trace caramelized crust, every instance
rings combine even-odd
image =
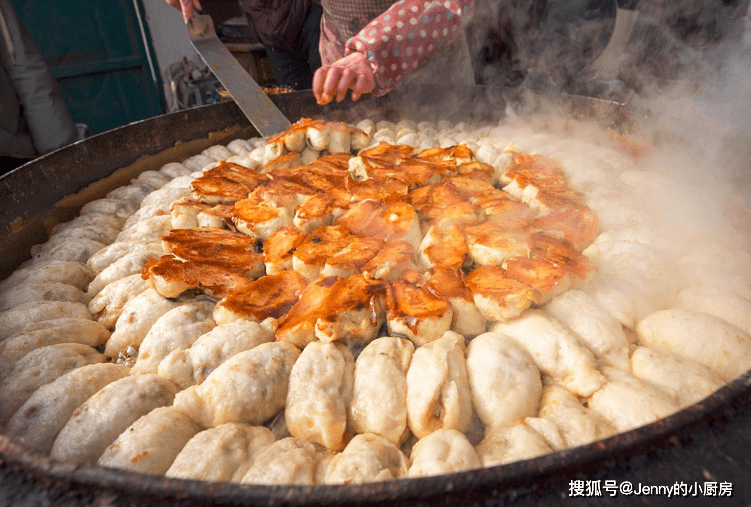
[[[293,226],[289,226],[281,229],[269,236],[263,244],[263,252],[268,274],[273,274],[269,268],[270,265],[283,269],[291,269],[292,257],[296,250],[303,242],[307,236],[303,231]]]
[[[440,207],[444,207],[451,204],[466,202],[466,199],[450,178],[436,183],[423,186],[410,190],[409,195],[413,205],[421,215],[430,216],[428,211],[432,208]]]
[[[173,203],[170,210],[173,218],[172,226],[176,228],[175,223],[176,218],[179,223],[192,223],[199,224],[203,221],[199,217],[199,215],[204,215],[204,221],[208,220],[215,223],[220,223],[227,225],[231,223],[231,215],[234,204],[222,203],[213,205],[195,200],[185,198]]]
[[[394,145],[382,141],[374,146],[360,151],[359,155],[374,161],[374,165],[378,165],[379,161],[384,166],[398,164],[409,157],[413,152],[413,148],[406,145]]]
[[[307,284],[306,280],[295,271],[283,271],[277,274],[263,276],[245,286],[242,290],[232,293],[217,304],[241,319],[246,318],[260,322],[270,317],[278,319],[287,313],[292,306],[296,303]]]
[[[450,311],[450,305],[444,298],[438,295],[428,288],[422,275],[415,271],[409,270],[390,285],[387,295],[387,311],[389,320],[396,320],[401,322],[415,334],[418,334],[418,327],[422,320],[432,318],[440,318]]]
[[[461,163],[456,169],[455,174],[461,177],[465,177],[477,180],[479,181],[492,182],[494,178],[494,169],[491,165],[477,161]]]
[[[541,188],[552,189],[557,189],[569,188],[563,172],[561,168],[552,160],[540,155],[534,155],[516,152],[512,154],[514,162],[503,175],[504,180],[508,181],[515,180],[519,187],[523,188],[528,185],[531,184]]]
[[[232,222],[239,231],[264,241],[269,235],[283,227],[290,225],[292,221],[292,214],[287,208],[278,206],[272,202],[251,197],[251,198],[241,200],[235,203],[232,215]]]
[[[279,319],[276,335],[277,341],[287,341],[302,349],[309,343],[315,340],[315,324],[320,314],[320,310],[326,306],[326,301],[333,285],[338,281],[339,277],[332,276],[319,279],[306,287],[302,292],[298,300],[285,315]]]
[[[307,199],[295,209],[295,213],[294,222],[296,226],[306,232],[308,232],[322,225],[329,225],[333,219],[333,215],[342,212],[333,195],[325,193],[317,193]]]
[[[530,256],[546,260],[554,265],[563,269],[577,278],[581,280],[586,280],[594,268],[589,258],[581,254],[569,241],[541,232],[533,232],[529,234],[530,240]]]
[[[469,250],[465,236],[461,230],[455,226],[448,228],[443,228],[435,226],[430,228],[421,246],[421,253],[428,266],[443,266],[453,268],[457,268],[461,267],[465,264]],[[429,244],[425,246],[428,240]]]
[[[497,307],[498,313],[489,317],[502,321],[516,317],[533,304],[537,304],[541,298],[540,293],[528,285],[508,277],[504,268],[493,266],[481,266],[467,275],[466,283],[477,303],[478,297],[484,298]],[[482,306],[478,302],[478,307]]]
[[[579,205],[556,210],[544,216],[539,217],[532,221],[530,228],[563,233],[566,240],[573,244],[578,251],[584,251],[582,250],[592,243],[599,233],[599,224],[596,216],[592,210],[586,205]]]
[[[360,272],[364,266],[370,262],[383,247],[384,243],[381,239],[372,237],[353,236],[343,249],[326,259],[326,265],[340,272],[351,271]]]
[[[504,191],[493,188],[492,190],[478,193],[469,199],[470,201],[483,209],[488,217],[488,219],[502,224],[510,230],[524,230],[529,228],[530,224],[535,218],[535,212],[531,209],[529,205],[512,197]]]
[[[244,288],[263,272],[263,266],[254,268],[250,267],[246,270],[247,276],[236,269],[219,264],[181,260],[170,254],[147,262],[142,272],[142,278],[149,280],[151,286],[166,298],[173,298],[190,289],[199,289],[212,296],[223,297]]]
[[[461,144],[455,146],[444,148],[436,147],[424,149],[418,153],[417,157],[422,159],[434,161],[445,161],[455,163],[463,163],[472,161],[474,158],[474,153],[465,145]]]
[[[542,258],[515,257],[507,260],[504,266],[508,277],[530,286],[540,293],[541,297],[539,303],[542,304],[553,297],[569,289],[570,287],[570,278],[567,269],[564,267],[556,265]]]
[[[491,183],[466,176],[454,176],[448,179],[466,199],[488,192],[502,192]]]
[[[382,200],[367,200],[353,205],[350,209],[337,219],[335,223],[345,226],[352,234],[379,238],[385,241],[400,240],[404,239],[414,244],[411,237],[415,232],[419,233],[419,223],[416,212],[405,196],[394,194]]]
[[[503,178],[509,182],[513,181],[519,189],[524,189],[528,186],[536,187],[537,191],[534,198],[548,208],[554,209],[564,207],[576,206],[582,202],[582,195],[570,188],[563,172],[554,161],[538,155],[515,153],[514,157],[515,163],[504,173]]]
[[[464,228],[469,248],[474,262],[479,265],[501,265],[508,258],[528,255],[530,249],[526,230],[517,228],[514,224],[508,224],[498,221],[490,220],[479,224],[468,226]]]
[[[344,187],[350,196],[351,202],[359,202],[367,199],[376,200],[380,200],[391,194],[407,194],[409,187],[403,182],[396,179],[391,179],[384,181],[378,181],[371,179],[360,181],[349,175],[344,181]]]
[[[322,265],[330,258],[347,246],[352,239],[351,235],[345,227],[341,225],[335,225],[331,226],[323,226],[318,228],[306,237],[304,241],[299,245],[293,254],[293,256],[308,265]]]
[[[192,184],[192,188],[198,195],[200,201],[211,203],[217,203],[221,202],[230,203],[246,198],[250,193],[260,185],[268,181],[265,176],[251,169],[232,162],[222,161],[215,167],[207,171],[201,176],[195,179]]]
[[[385,242],[382,247],[371,260],[364,265],[361,269],[363,273],[373,278],[388,280],[394,280],[399,276],[407,269],[411,269],[415,267],[414,257],[415,253],[414,247],[409,243],[405,241],[396,241],[394,242]]]
[[[262,167],[262,172],[267,173],[276,169],[296,167],[300,165],[301,158],[299,152],[295,151],[292,151],[279,156],[268,162]]]
[[[465,276],[462,270],[443,266],[435,266],[426,271],[426,281],[425,286],[433,293],[446,299],[458,297],[469,301],[472,300],[472,294],[466,285],[465,280]]]
[[[383,300],[386,294],[386,283],[358,274],[345,279],[339,277],[331,287],[325,303],[318,310],[317,319],[323,322],[333,322],[340,318],[343,313],[365,309],[369,310],[371,325],[376,326],[382,316]]]
[[[387,307],[390,328],[421,344],[441,335],[450,321],[457,322],[450,300],[468,314],[463,329],[484,329],[484,318],[506,320],[568,288],[572,279],[585,280],[593,266],[580,252],[598,233],[597,218],[565,180],[563,170],[544,156],[513,153],[513,163],[500,179],[508,186],[502,191],[494,186],[495,168],[476,160],[467,145],[421,150],[382,142],[351,156],[349,135],[366,134],[352,127],[304,118],[267,142],[264,174],[225,161],[195,180],[193,187],[201,201],[180,203],[197,209],[185,211],[181,224],[195,223],[197,213],[209,213],[231,222],[239,232],[207,227],[174,230],[163,239],[166,256],[148,263],[142,276],[169,298],[193,288],[224,299],[218,307],[236,316],[260,321],[269,317],[278,318],[277,338],[302,347],[314,339],[373,339]],[[305,150],[336,152],[300,166],[300,152]],[[425,278],[415,263],[418,246]],[[470,256],[476,269],[464,275]],[[465,326],[477,316],[482,325]],[[257,242],[263,243],[263,254],[257,252]]]
[[[233,232],[225,229],[204,227],[200,228],[176,229],[161,238],[164,252],[173,254],[180,259],[201,262],[222,264],[230,268],[243,269],[247,266],[256,266],[263,259],[261,254],[257,253],[257,243],[255,239],[243,234]]]
[[[271,180],[259,187],[247,197],[252,200],[262,200],[270,202],[277,206],[287,208],[291,210],[302,202],[307,198],[315,193],[313,190],[305,186],[285,178],[281,178]]]
[[[422,219],[430,223],[442,221],[448,221],[466,223],[476,222],[484,218],[484,212],[481,207],[469,201],[450,180],[446,179],[438,183],[424,186],[410,191],[410,197],[413,205]]]

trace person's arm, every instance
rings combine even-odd
[[[0,60],[15,90],[27,124],[35,150],[39,154],[43,154],[78,140],[78,133],[60,87],[43,57],[11,3],[7,0],[0,0],[0,15],[3,19],[3,35],[0,44]],[[28,142],[23,140],[24,146]]]
[[[348,89],[352,89],[352,100],[357,100],[362,93],[386,94],[408,74],[421,67],[434,55],[461,34],[464,25],[474,9],[475,0],[447,0],[428,2],[421,0],[400,0],[379,16],[366,25],[360,32],[347,41],[344,58],[329,66],[323,67],[316,72],[313,85],[314,92],[319,102],[323,104],[335,99],[339,101],[343,100]]]
[[[177,9],[182,11],[183,15],[184,21],[186,21],[195,15],[197,11],[202,10],[199,0],[165,0],[167,4]]]

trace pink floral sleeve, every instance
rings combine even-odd
[[[409,73],[421,67],[435,54],[460,35],[463,25],[472,13],[475,4],[474,0],[399,0],[381,15],[370,22],[357,34],[347,41],[345,55],[357,52],[364,54],[373,67],[377,84],[374,95],[383,95],[392,89]]]

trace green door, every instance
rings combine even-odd
[[[32,37],[51,68],[63,91],[74,121],[87,124],[93,135],[119,126],[162,114],[163,94],[159,74],[150,44],[148,29],[145,24],[141,0],[12,0]]]

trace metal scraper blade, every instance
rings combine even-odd
[[[209,15],[196,15],[188,20],[186,24],[189,38],[194,47],[213,73],[260,134],[266,138],[285,130],[290,127],[291,123],[283,114],[219,39],[216,33],[212,19]]]

